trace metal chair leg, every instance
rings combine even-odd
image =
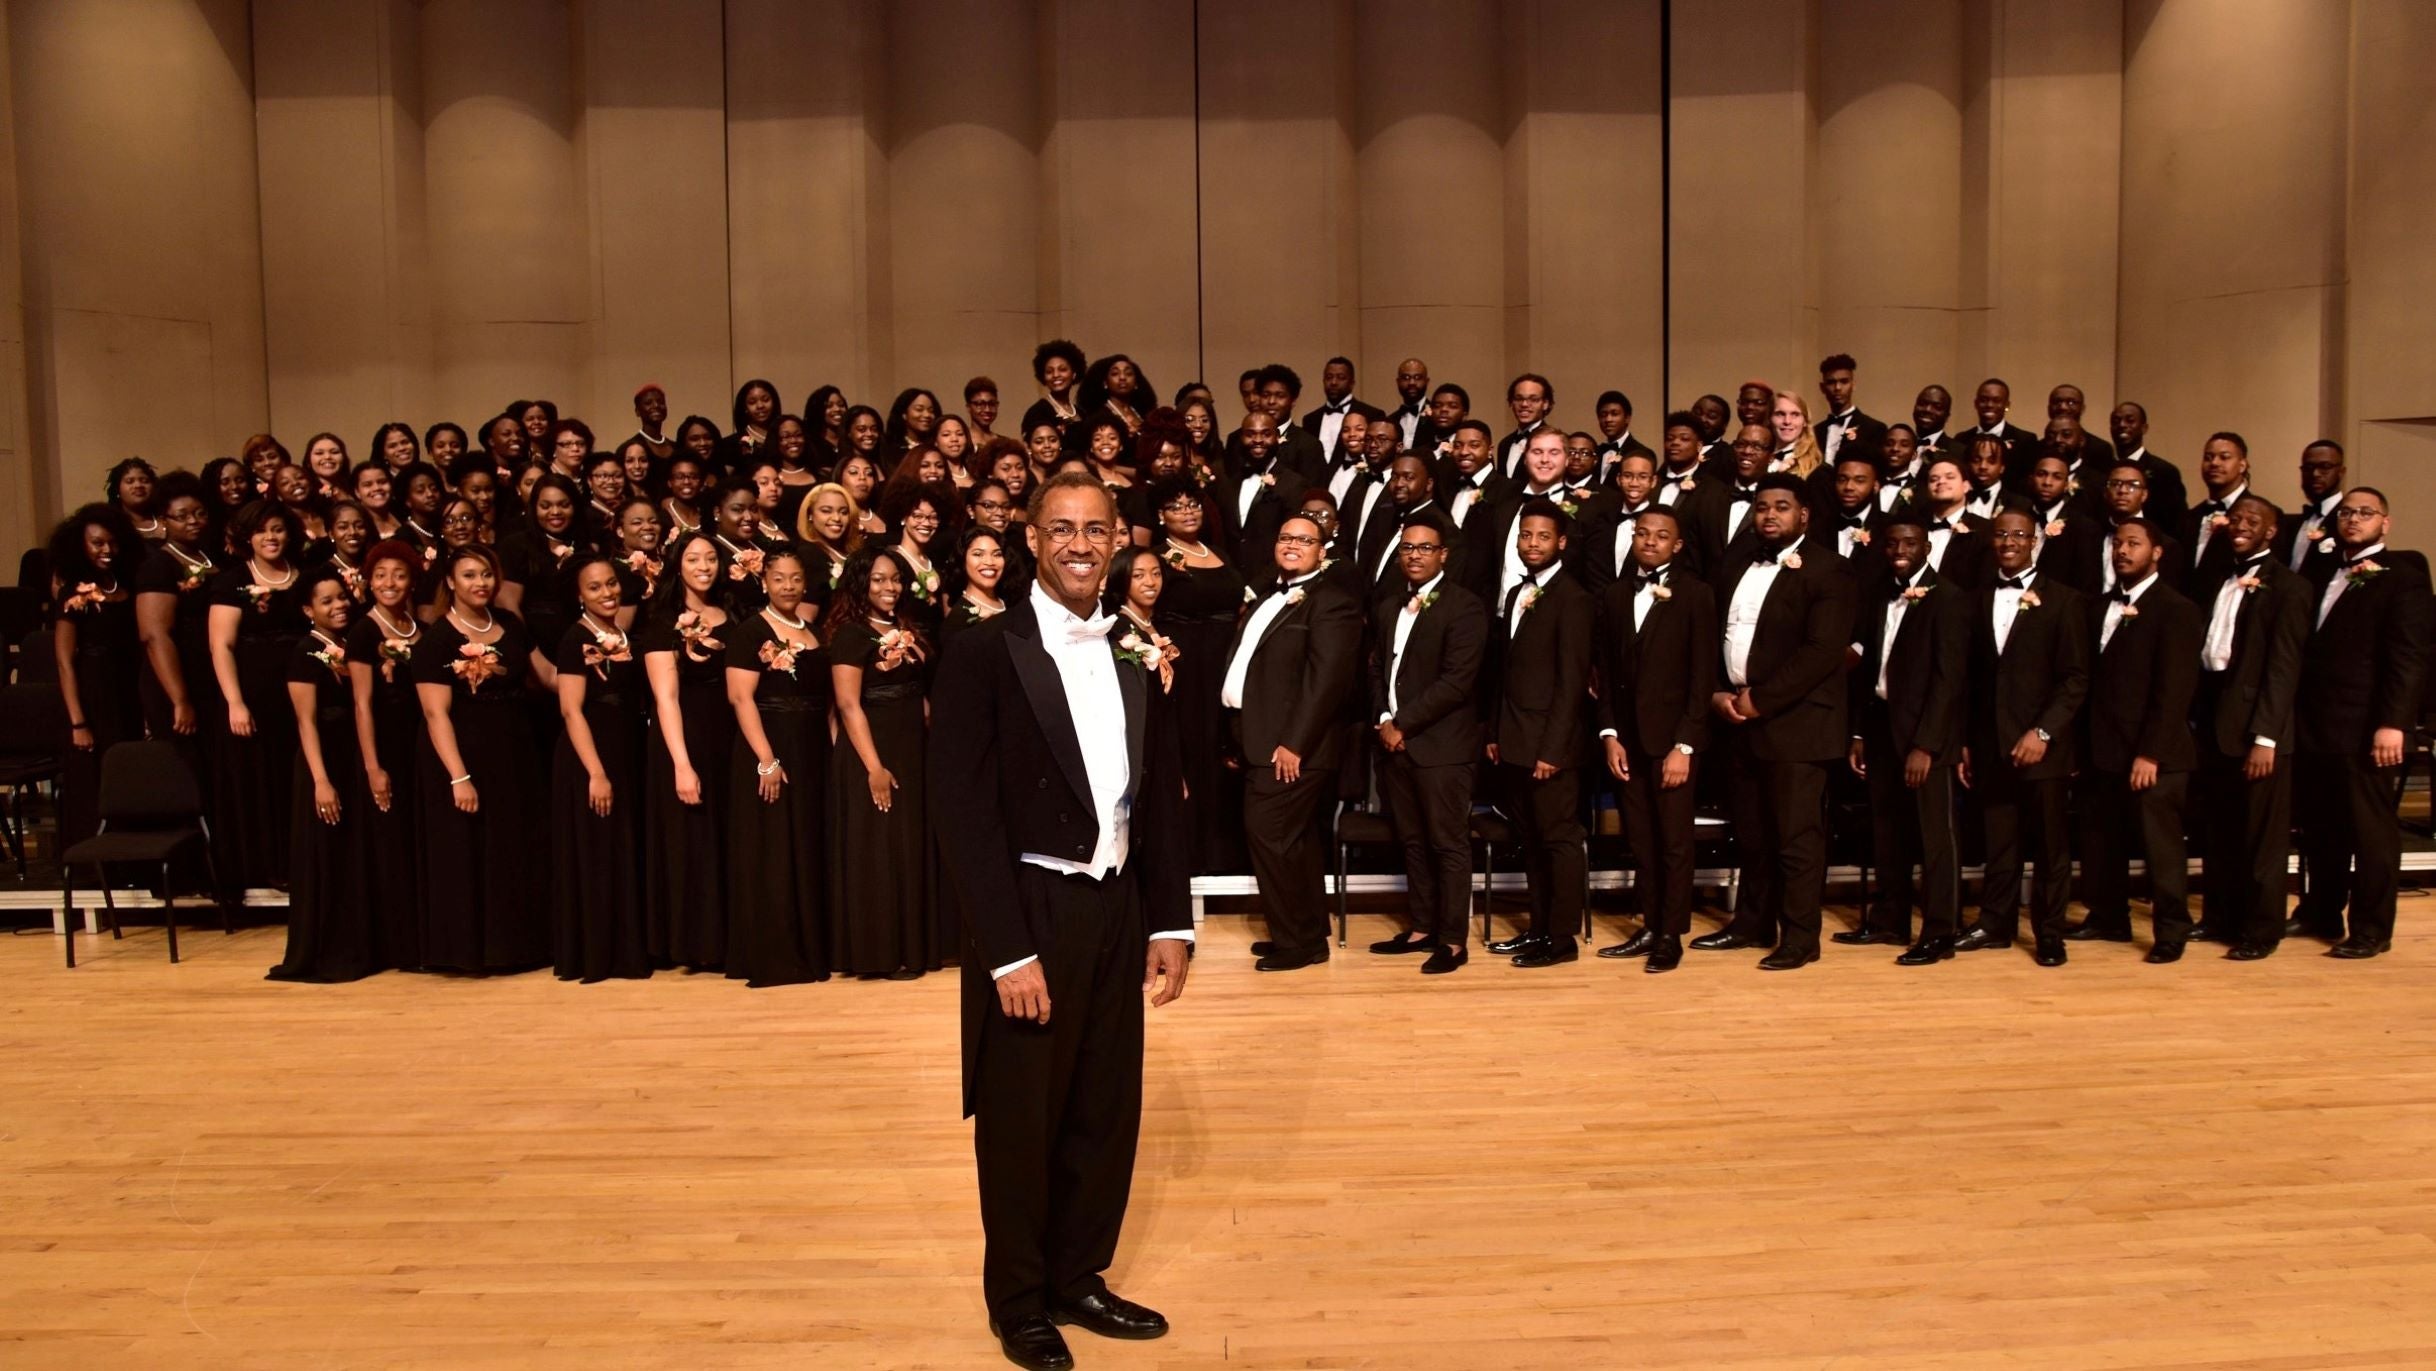
[[[111,878],[107,864],[99,866],[98,874],[105,905],[105,920],[108,925],[114,941],[123,940],[123,932],[115,909],[114,896],[110,882]]]
[[[1347,845],[1341,838],[1334,843],[1337,920],[1337,944],[1340,949],[1346,946],[1349,914],[1347,888]]]

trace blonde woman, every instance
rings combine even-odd
[[[1806,401],[1794,389],[1781,389],[1776,393],[1769,421],[1775,448],[1769,468],[1771,472],[1787,472],[1807,479],[1823,465],[1823,454],[1816,442]]]
[[[833,482],[820,484],[808,492],[796,518],[795,531],[804,557],[808,600],[823,608],[847,561],[865,539],[862,508],[845,486]]]

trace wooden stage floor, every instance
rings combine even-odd
[[[1694,954],[1670,977],[1595,959],[1532,973],[1482,958],[1449,979],[1359,949],[1386,921],[1356,920],[1356,946],[1327,966],[1280,977],[1250,971],[1244,920],[1213,918],[1186,998],[1152,1017],[1144,1148],[1116,1288],[1169,1313],[1177,1331],[1151,1345],[1072,1338],[1082,1367],[1681,1368],[2430,1368],[2436,1348],[2436,902],[2411,899],[2395,956],[2349,965],[2296,940],[2269,962],[2142,965],[2137,947],[2075,945],[2070,967],[2042,972],[2023,951],[1900,970],[1885,949],[1832,947],[1819,967],[1764,976],[1751,953]],[[58,1368],[902,1368],[1003,1366],[983,1325],[968,1127],[958,1119],[954,977],[757,991],[697,977],[576,988],[540,975],[483,983],[390,975],[343,988],[264,983],[282,933],[193,931],[175,968],[150,928],[64,972],[49,935],[0,939],[0,1368]]]

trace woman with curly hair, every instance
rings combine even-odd
[[[289,794],[297,737],[286,685],[288,658],[306,631],[301,574],[290,513],[274,501],[257,499],[240,511],[229,530],[238,553],[214,583],[209,620],[211,654],[226,713],[226,729],[213,734],[221,748],[212,765],[215,861],[221,878],[233,887],[286,884]]]
[[[828,653],[808,616],[804,559],[792,549],[772,554],[764,570],[768,601],[754,614],[731,626],[726,651],[726,692],[736,720],[726,816],[729,925],[725,973],[756,988],[828,979],[827,854],[822,839],[831,749],[828,726],[831,688]]]
[[[1077,394],[1086,362],[1080,347],[1067,339],[1053,339],[1037,346],[1032,361],[1033,374],[1044,393],[1023,415],[1020,431],[1028,436],[1041,424],[1051,424],[1061,436],[1081,415]]]
[[[131,456],[113,465],[106,479],[105,500],[118,509],[139,539],[146,543],[155,543],[167,536],[164,528],[153,505],[158,476],[153,467],[144,458]],[[132,559],[136,550],[130,547],[128,554]]]
[[[133,567],[143,555],[141,541],[117,505],[97,503],[81,507],[54,529],[46,551],[51,572],[52,644],[60,694],[69,729],[65,742],[60,825],[61,847],[73,844],[96,831],[101,758],[114,743],[142,738],[141,679],[144,661],[136,617]]]
[[[913,979],[944,964],[949,949],[941,938],[926,797],[926,698],[931,646],[923,631],[900,614],[913,571],[893,547],[865,547],[849,561],[823,621],[838,723],[828,782],[830,963],[833,970],[869,979]]]
[[[887,524],[889,544],[908,571],[899,612],[909,623],[934,632],[943,616],[945,572],[936,562],[943,550],[956,546],[964,508],[949,486],[898,478],[890,482],[880,496],[880,514]]]
[[[289,849],[292,874],[284,955],[267,979],[337,984],[360,979],[387,968],[384,943],[366,887],[364,816],[347,794],[360,768],[349,660],[343,641],[353,605],[346,582],[335,570],[326,567],[306,573],[301,584],[309,632],[292,648],[286,666],[286,687],[297,734],[296,758],[290,784]]]

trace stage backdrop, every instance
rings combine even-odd
[[[2436,326],[2436,83],[2436,6],[2409,0],[1702,0],[1347,0],[8,0],[0,44],[0,533],[14,546],[127,452],[193,465],[267,426],[295,444],[327,427],[359,451],[384,419],[477,421],[514,396],[547,394],[614,437],[641,379],[720,419],[741,378],[772,377],[792,408],[823,381],[882,404],[897,387],[995,375],[1015,411],[1033,394],[1022,359],[1049,335],[1134,354],[1161,389],[1279,358],[1315,377],[1330,353],[1355,357],[1365,397],[1387,399],[1396,360],[1416,353],[1492,411],[1510,373],[1549,373],[1565,423],[1584,424],[1598,388],[1628,389],[1648,434],[1665,406],[1755,375],[1809,387],[1822,351],[1857,353],[1867,407],[1900,418],[1919,384],[2008,377],[2033,428],[2052,382],[2083,385],[2094,416],[2123,396],[2149,404],[2158,446],[2188,465],[2210,427],[2245,430],[2275,495],[2289,493],[2297,447],[2324,432],[2353,442],[2355,473],[2435,510]]]

